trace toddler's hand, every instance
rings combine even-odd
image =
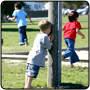
[[[9,18],[9,16],[6,17]]]
[[[29,22],[31,23],[33,21],[30,20]]]
[[[49,41],[52,42],[54,38],[54,34],[50,34],[49,37]]]
[[[85,35],[81,37],[83,38],[81,39],[85,39]]]

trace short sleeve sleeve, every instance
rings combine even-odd
[[[78,22],[77,21],[76,30],[78,27],[79,30],[82,29],[81,24]]]
[[[12,15],[12,16],[17,17],[17,14],[15,10]]]
[[[28,13],[24,12],[25,17],[28,15],[26,14]]]

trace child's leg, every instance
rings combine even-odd
[[[64,40],[68,48],[67,49],[63,54],[62,57],[62,59],[69,57],[70,57],[69,62],[70,60],[70,68],[74,67],[73,66],[74,59],[76,58],[76,54],[74,48],[75,41],[71,39],[67,38]]]
[[[28,77],[26,74],[25,79],[25,89],[27,87]]]
[[[25,88],[28,89],[28,88],[32,88],[31,84],[32,82],[33,76],[26,76],[25,79]]]
[[[29,45],[28,40],[26,41],[26,45]]]
[[[27,62],[27,66],[25,79],[25,88],[34,88],[31,86],[32,80],[32,79],[37,77],[39,70],[40,66],[35,65],[28,63]]]
[[[26,26],[24,26],[24,41],[26,41],[26,45],[29,45],[26,33]]]
[[[80,61],[79,60],[79,58],[75,51],[73,53],[69,58],[70,63],[70,67],[73,67],[73,63]]]
[[[69,59],[70,63],[74,63],[79,61],[79,58],[75,51],[74,51],[72,55],[71,55]]]
[[[19,30],[19,35],[20,33],[19,38],[19,45],[24,45],[25,43],[24,42],[23,31],[23,27],[21,27],[17,30]]]
[[[74,45],[75,41],[71,39],[67,38],[64,40],[67,46],[67,50],[63,53],[63,56],[66,58],[72,55],[74,51]]]

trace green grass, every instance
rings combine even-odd
[[[87,67],[83,67],[83,69],[81,66],[75,67],[71,69],[69,69],[69,66],[64,66],[66,65],[62,66],[62,83],[74,83],[75,85],[75,83],[83,85],[88,85],[88,78],[89,80],[88,73],[88,68]]]
[[[35,37],[39,32],[38,24],[40,20],[33,20],[34,24],[33,26],[33,24],[28,22],[27,30],[27,34],[29,41],[29,46],[19,46],[19,35],[18,28],[16,22],[14,22],[2,23],[2,37],[4,41],[3,45],[2,46],[2,53],[11,52],[19,52],[30,51],[33,45],[33,44]],[[11,62],[7,60],[8,61],[3,60],[2,63],[2,87],[5,88],[24,88],[25,82],[26,63],[26,61],[21,63]],[[62,65],[61,73],[62,72],[61,84],[66,85],[70,84],[71,86],[71,88],[85,88],[83,87],[88,86],[88,68],[86,67],[77,67],[70,69],[69,66]],[[88,17],[87,15],[83,15],[82,17],[81,15],[79,20],[81,24],[83,29],[80,31],[85,34],[86,38],[85,40],[82,40],[80,36],[78,34],[77,37],[75,47],[87,47],[88,45]],[[40,72],[38,76],[36,80],[35,78],[32,83],[33,86],[36,86],[36,88],[48,88],[46,87],[47,83],[47,67],[43,68],[42,69],[41,67]],[[68,21],[67,17],[63,17],[65,18],[62,18],[62,25],[64,25],[67,21],[68,23]],[[62,37],[62,48],[66,48],[66,46]],[[63,36],[63,32],[62,30],[62,34]]]
[[[28,39],[29,45],[30,46],[19,46],[19,35],[18,28],[16,22],[11,22],[13,23],[10,22],[6,23],[2,23],[2,37],[4,41],[3,45],[2,46],[2,53],[9,52],[19,52],[24,51],[22,52],[26,51],[30,51],[33,45],[34,40],[36,35],[40,32],[38,26],[38,24],[40,20],[33,20],[34,24],[33,26],[33,24],[28,22],[28,25],[26,31],[27,29],[27,36],[29,40]]]
[[[2,64],[2,87],[5,88],[24,88],[25,84],[25,80],[26,66],[26,61],[21,62],[17,63],[19,62],[11,62],[8,60],[9,61],[4,61],[3,59]],[[39,74],[37,79],[33,79],[32,85],[36,87],[42,87],[47,85],[47,74],[46,76],[47,72],[47,67],[45,68],[40,68]]]
[[[25,84],[25,80],[26,66],[26,61],[20,62],[10,62],[10,60],[3,60],[2,63],[2,87],[5,88],[24,88]],[[84,87],[88,86],[88,78],[89,80],[88,73],[88,68],[86,67],[80,67],[80,66],[72,68],[71,70],[68,65],[64,66],[66,65],[62,65],[61,74],[61,85],[65,86],[70,85],[72,86],[69,88],[86,88]],[[35,79],[33,79],[32,86],[35,86],[37,88],[47,88],[47,61],[46,63],[46,67],[44,68],[40,68],[39,74],[37,78]]]
[[[34,40],[36,35],[40,32],[38,26],[38,22],[39,24],[40,20],[32,20],[34,24],[28,22],[28,25],[26,31],[27,29],[27,35],[29,43],[29,46],[19,46],[19,34],[17,24],[14,20],[14,22],[2,23],[2,37],[4,41],[4,42],[2,46],[2,53],[11,52],[19,52],[23,51],[22,52],[26,51],[30,51],[33,45]],[[89,34],[88,29],[89,31],[88,26],[88,15],[82,15],[84,16],[80,16],[79,20],[81,24],[83,29],[80,31],[85,34],[86,38],[87,39],[82,40],[81,37],[82,36],[77,35],[75,46],[76,47],[87,47],[88,45],[88,32]],[[67,17],[63,17],[62,20],[62,27],[67,21],[68,23],[68,17],[66,16]],[[66,46],[63,39],[63,30],[62,32],[62,48],[66,48]]]

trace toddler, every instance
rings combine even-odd
[[[28,17],[31,23],[31,19],[29,15],[27,15],[27,13],[22,10],[21,11],[22,6],[21,3],[18,2],[14,4],[15,11],[13,13],[13,17],[11,19],[8,15],[7,17],[8,19],[13,20],[17,19],[18,29],[20,35],[19,36],[19,45],[24,45],[25,43],[26,40],[26,44],[29,45],[26,33],[26,28],[27,24],[26,17]]]
[[[64,39],[66,46],[67,44],[67,49],[62,55],[62,59],[64,59],[68,57],[69,57],[70,64],[70,68],[74,67],[73,66],[73,63],[77,62],[78,60],[79,62],[79,58],[74,49],[75,41],[76,37],[76,33],[78,33],[81,37],[82,35],[82,39],[85,39],[85,35],[80,32],[80,29],[82,29],[80,22],[78,22],[79,14],[76,12],[74,11],[70,13],[68,17],[69,21],[69,22],[65,24],[62,28],[62,30],[65,30],[63,35],[63,39]]]
[[[27,67],[25,81],[25,88],[34,88],[31,86],[32,80],[32,79],[37,77],[40,67],[45,67],[45,63],[46,49],[49,49],[50,51],[51,47],[51,43],[54,37],[53,33],[52,35],[49,35],[50,31],[51,33],[51,28],[52,24],[48,21],[46,20],[42,20],[38,25],[40,29],[40,33],[38,34],[37,35],[34,42],[33,47],[28,56],[27,63]]]

